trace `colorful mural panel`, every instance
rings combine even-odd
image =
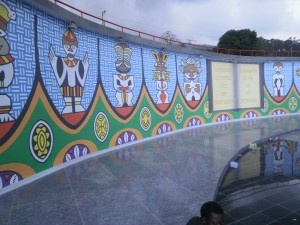
[[[35,60],[34,29],[34,15],[32,11],[32,8],[25,4],[21,6],[15,2],[11,1],[5,2],[0,0],[0,17],[1,21],[0,26],[0,43],[1,47],[0,52],[0,143],[3,143],[9,136],[9,134],[16,123],[21,120],[20,115],[25,113],[26,104],[30,102],[28,99],[32,89],[35,77],[35,69],[36,65]]]
[[[128,118],[134,109],[141,93],[142,87],[142,62],[141,49],[138,45],[130,43],[120,42],[112,39],[102,38],[100,41],[100,51],[101,85],[105,92],[106,97],[112,108],[118,116],[124,119]]]
[[[272,116],[274,124],[285,123],[283,115],[299,112],[300,74],[300,62],[288,57],[283,61],[271,59],[258,62],[259,58],[253,58],[253,64],[264,66],[264,82],[262,90],[263,107],[230,109],[215,112],[210,109],[209,65],[207,61],[212,61],[242,64],[243,60],[239,56],[232,62],[220,55],[191,54],[186,48],[176,51],[170,46],[163,48],[159,47],[161,43],[142,44],[112,35],[98,33],[90,27],[70,26],[70,21],[63,21],[52,8],[48,13],[20,1],[0,1],[0,65],[0,190],[48,169],[62,164],[67,165],[89,157],[93,153],[114,147],[118,148],[125,147],[114,156],[118,162],[136,159],[143,150],[131,145],[144,138],[157,137],[157,141],[152,146],[159,151],[176,151],[176,160],[182,160],[183,145],[168,134],[183,128],[189,128],[188,138],[192,138],[201,135],[196,127],[212,123],[218,132],[225,132],[231,129],[233,120],[242,119],[245,128],[261,127],[269,134],[275,134],[283,130],[270,128],[265,124],[255,123],[250,119],[265,116]],[[290,121],[289,127],[294,130],[297,126],[297,121]],[[146,159],[146,153],[141,156],[141,161],[147,163],[151,158]],[[278,163],[277,171],[285,171]],[[172,147],[175,142],[176,148]]]
[[[178,71],[181,71],[178,75],[178,81],[181,91],[184,96],[186,101],[191,108],[197,107],[200,102],[200,100],[203,96],[204,91],[206,86],[206,73],[207,75],[206,66],[206,62],[203,57],[199,58],[191,56],[181,55],[177,58]]]
[[[71,28],[67,23],[54,18],[50,20],[48,14],[42,14],[37,18],[40,25],[37,29],[38,33],[38,43],[40,52],[39,59],[42,69],[41,73],[46,90],[54,106],[54,110],[61,114],[61,119],[71,126],[79,125],[88,110],[93,99],[94,93],[98,79],[98,47],[97,40],[94,34],[90,33],[84,34],[84,30]],[[43,27],[47,27],[48,31],[45,33]],[[47,45],[41,44],[46,42]]]
[[[169,109],[175,93],[177,77],[176,70],[175,54],[161,51],[157,50],[148,49],[144,49],[143,52],[144,65],[145,71],[144,70],[145,78],[145,82],[153,103],[160,112],[165,113]]]
[[[291,62],[284,62],[279,61],[275,62],[271,62],[265,63],[264,67],[265,79],[265,83],[268,90],[273,99],[277,102],[281,102],[287,95],[291,88],[293,80],[293,63]]]

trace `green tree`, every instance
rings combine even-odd
[[[218,43],[218,48],[237,49],[248,50],[252,50],[255,48],[257,40],[257,34],[256,32],[249,29],[235,30],[231,29],[221,36]]]

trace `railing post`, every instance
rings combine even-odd
[[[273,51],[259,50],[250,50],[236,49],[224,48],[220,48],[216,46],[211,49],[217,53],[229,54],[232,50],[234,54],[238,54],[237,52],[239,51],[239,55],[241,55],[244,50],[247,56],[250,51],[251,51],[251,56],[257,55],[261,55],[266,56],[266,52],[271,52],[273,53],[271,54],[276,56],[281,55],[293,57],[294,56],[298,56],[298,55],[300,51],[293,51],[293,49],[290,50],[292,51],[274,51],[274,42],[273,45]],[[103,20],[103,14],[102,16],[102,25],[105,26],[105,22],[106,22],[110,25],[116,26],[117,28],[115,29],[121,28],[121,32],[124,32],[124,29],[130,31],[132,31],[139,34],[137,35],[141,38],[142,34],[146,36],[151,36],[155,42],[157,39],[161,40],[165,40],[163,38],[146,33],[126,27],[124,27],[118,24],[112,23],[113,22]],[[100,18],[93,15],[85,12],[76,8],[73,6],[68,4],[63,1],[59,0],[53,0],[55,5],[59,4],[58,3],[68,7],[79,12],[82,18],[86,15],[100,20]],[[171,42],[176,44],[180,43],[180,46],[189,46],[190,48],[194,47],[198,50],[198,47],[203,50],[203,49],[207,51],[209,47],[199,45],[195,45],[188,43],[182,43],[177,41],[173,41]],[[295,52],[297,54],[292,54]]]

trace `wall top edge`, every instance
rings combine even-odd
[[[101,35],[106,35],[112,38],[121,39],[125,41],[133,42],[138,44],[160,49],[164,51],[170,51],[187,54],[193,55],[197,55],[203,57],[228,61],[247,61],[256,62],[261,63],[269,61],[300,61],[300,57],[278,57],[256,56],[245,56],[235,55],[223,54],[201,50],[193,49],[186,47],[176,46],[162,42],[151,40],[141,37],[137,36],[107,27],[82,17],[68,10],[63,8],[48,0],[21,0],[21,1],[38,9],[39,10],[46,12],[50,15],[62,20],[71,22],[72,21],[76,23],[78,27],[94,32]]]

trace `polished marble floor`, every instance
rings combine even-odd
[[[262,151],[262,143],[270,138],[280,138],[288,140],[295,144],[300,138],[300,134],[297,130],[300,126],[300,115],[294,115],[214,124],[195,128],[164,136],[81,161],[76,164],[71,165],[42,178],[4,194],[0,195],[0,224],[7,225],[33,225],[37,224],[48,225],[111,225],[148,225],[184,225],[192,216],[199,215],[199,207],[206,201],[215,199],[221,203],[226,213],[226,224],[262,225],[269,224],[300,224],[300,188],[298,168],[300,163],[297,151],[293,153],[295,163],[281,164],[276,164],[278,171],[274,172],[274,165],[262,161],[272,156],[256,152]],[[240,164],[238,168],[229,168],[229,161],[236,161]],[[248,151],[249,144],[256,142],[259,149]],[[253,170],[251,158],[256,162]],[[251,152],[250,157],[244,152]],[[289,159],[288,152],[284,156]],[[290,166],[295,166],[289,171]]]

